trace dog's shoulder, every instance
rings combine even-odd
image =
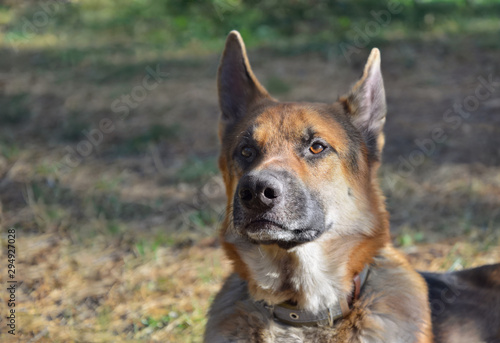
[[[427,286],[422,277],[412,268],[404,257],[393,246],[387,245],[374,260],[369,276],[360,299],[354,306],[350,314],[345,320],[345,325],[350,325],[350,322],[361,328],[359,341],[379,342],[432,342],[431,323],[427,297]]]
[[[269,332],[262,330],[270,320],[270,316],[251,302],[248,292],[248,284],[235,273],[228,277],[221,290],[215,298],[210,309],[208,322],[206,328],[204,342],[209,343],[236,342],[243,340],[246,342],[271,342]]]

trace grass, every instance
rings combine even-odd
[[[499,68],[500,50],[498,39],[497,1],[477,6],[451,2],[406,2],[408,8],[348,63],[337,49],[353,25],[362,25],[372,18],[365,2],[339,9],[342,1],[320,9],[302,0],[284,8],[282,2],[253,4],[243,1],[196,2],[138,1],[125,6],[120,1],[83,1],[63,4],[36,35],[22,33],[23,17],[32,18],[40,5],[0,5],[0,22],[3,26],[0,65],[0,222],[2,229],[15,227],[18,233],[19,307],[19,340],[39,342],[200,342],[209,305],[230,269],[217,242],[216,231],[225,207],[225,193],[217,167],[218,141],[217,132],[218,108],[215,85],[216,64],[228,29],[238,28],[245,38],[256,73],[270,91],[283,100],[333,101],[357,78],[371,45],[381,45],[389,108],[386,130],[387,140],[381,179],[391,217],[393,243],[405,251],[416,268],[428,270],[454,269],[499,261],[500,193],[500,159],[495,149],[500,143],[500,133],[491,121],[498,109],[495,101],[485,102],[459,131],[447,131],[449,138],[427,161],[403,178],[399,172],[399,156],[407,156],[415,147],[414,138],[425,138],[454,100],[474,93],[474,79]],[[58,168],[61,162],[71,162],[68,147],[76,151],[87,130],[98,128],[101,119],[110,117],[112,102],[141,84],[146,68],[160,63],[170,74],[123,120],[115,120],[116,130],[105,135],[101,144],[72,168]],[[0,341],[10,341],[4,330],[0,330]],[[2,233],[0,246],[7,244]],[[0,292],[3,302],[7,293]]]
[[[267,79],[266,86],[265,84],[266,88],[270,93],[279,95],[288,93],[291,89],[291,86],[280,78],[275,76],[272,76]]]
[[[192,157],[187,159],[185,163],[179,168],[175,175],[175,179],[180,182],[187,182],[206,181],[210,176],[215,174],[218,172],[217,165],[215,158],[203,159],[196,157]]]
[[[76,142],[82,139],[84,132],[89,130],[90,126],[88,122],[81,118],[80,119],[81,113],[70,113],[67,118],[64,122],[63,126],[63,130],[61,132],[61,139],[67,141],[72,142]]]
[[[11,161],[15,159],[19,156],[20,150],[16,145],[10,142],[1,142],[0,140],[0,153],[7,161]]]
[[[171,142],[182,134],[182,127],[178,124],[170,126],[166,126],[162,124],[152,124],[144,132],[128,138],[121,144],[116,145],[114,150],[119,154],[130,155],[141,153],[147,150],[150,145],[157,145],[161,141]]]
[[[5,124],[18,124],[28,120],[31,114],[28,105],[27,107],[28,99],[28,94],[24,93],[20,93],[0,98],[0,107],[3,109],[0,114],[0,123]]]

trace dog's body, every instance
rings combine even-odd
[[[500,264],[495,264],[443,274],[431,273],[422,273],[429,286],[429,301],[432,311],[432,322],[435,342],[458,343],[480,342],[489,343],[500,343]]]
[[[372,51],[362,77],[348,94],[333,104],[299,103],[281,103],[271,97],[252,73],[241,37],[234,31],[228,36],[218,75],[219,96],[222,114],[220,129],[222,148],[219,164],[224,179],[228,199],[227,212],[221,230],[222,245],[234,265],[235,274],[229,277],[212,305],[205,335],[206,342],[433,342],[427,283],[392,246],[389,237],[388,216],[376,176],[384,140],[382,131],[386,113],[385,97],[378,49]]]

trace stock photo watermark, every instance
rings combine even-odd
[[[221,177],[213,176],[210,179],[199,187],[190,202],[184,202],[177,205],[177,211],[182,216],[182,220],[185,225],[196,229],[200,229],[200,223],[192,214],[197,212],[204,211],[213,217],[217,217],[217,224],[222,221],[225,211],[225,207],[220,208],[220,204],[217,200],[225,195],[225,188]]]
[[[417,138],[414,141],[416,148],[411,151],[407,156],[400,155],[398,158],[397,169],[395,174],[391,176],[388,184],[392,189],[395,183],[394,176],[404,179],[408,177],[414,172],[416,168],[424,163],[426,159],[434,154],[439,144],[444,144],[449,138],[451,133],[460,128],[480,107],[482,102],[490,99],[500,87],[500,80],[496,80],[494,73],[485,76],[479,76],[473,94],[468,95],[460,102],[456,102],[442,114],[440,124],[432,128],[426,137]]]
[[[455,282],[453,284],[449,283],[439,292],[439,298],[430,299],[430,307],[432,311],[434,316],[439,316],[443,314],[448,306],[453,304],[457,301],[459,296],[465,291],[469,289],[466,283],[461,282],[459,278],[454,278]]]
[[[154,69],[149,66],[145,68],[146,73],[142,79],[141,84],[134,86],[129,93],[122,95],[111,103],[110,108],[115,115],[114,119],[107,117],[100,120],[97,126],[90,130],[83,130],[82,133],[85,138],[81,140],[74,146],[67,145],[65,148],[66,153],[57,164],[57,169],[64,173],[66,173],[80,165],[84,159],[88,157],[94,152],[104,140],[105,135],[115,131],[117,122],[125,120],[130,113],[131,109],[136,109],[143,102],[147,99],[149,93],[158,87],[167,77],[168,73],[161,70],[159,63]]]
[[[16,301],[17,303],[16,293],[18,285],[18,274],[16,274],[16,256],[16,229],[12,227],[7,229],[7,254],[6,258],[7,270],[6,274],[7,278],[7,288],[8,298],[7,303],[8,309],[6,315],[6,326],[10,335],[16,335]]]
[[[223,21],[224,19],[224,14],[232,12],[237,9],[238,1],[232,0],[215,0],[213,3],[213,7],[216,13],[219,18],[219,20]]]
[[[50,22],[50,21],[57,13],[62,11],[64,6],[71,2],[68,0],[48,0],[37,2],[37,9],[31,16],[23,16],[20,20],[20,25],[18,30],[7,32],[5,40],[14,52],[18,52],[17,42],[23,41],[31,39],[41,32]]]
[[[386,9],[376,11],[374,10],[370,11],[370,16],[374,19],[369,21],[362,27],[354,25],[352,29],[348,31],[346,35],[352,39],[348,42],[342,42],[339,44],[339,48],[342,54],[349,63],[351,62],[352,55],[360,53],[365,48],[369,45],[373,38],[379,35],[382,29],[390,25],[394,16],[402,12],[405,6],[399,1],[395,0],[392,0],[387,3]]]

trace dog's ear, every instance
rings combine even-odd
[[[340,99],[351,118],[352,123],[356,126],[363,136],[367,145],[370,159],[379,160],[384,143],[384,137],[382,132],[386,117],[386,101],[383,80],[380,65],[380,51],[375,47],[371,52],[367,62],[361,79],[356,83],[348,94]]]
[[[224,50],[218,71],[218,79],[217,77],[219,102],[222,113],[222,120],[223,124],[229,124],[239,119],[244,116],[250,106],[261,99],[267,98],[271,98],[266,90],[259,82],[253,73],[249,63],[244,43],[238,31],[231,31],[227,38]]]

